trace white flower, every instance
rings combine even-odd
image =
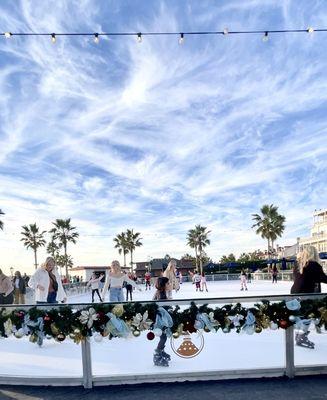
[[[81,311],[81,314],[79,318],[82,324],[87,325],[88,328],[90,329],[93,325],[94,321],[98,319],[98,317],[97,313],[94,308],[90,308],[87,312],[86,310]]]

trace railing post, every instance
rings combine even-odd
[[[285,330],[285,360],[286,368],[285,373],[288,378],[294,378],[295,374],[294,353],[294,328],[295,327],[291,326]]]
[[[91,350],[90,341],[86,338],[86,339],[81,341],[82,358],[83,374],[83,385],[85,389],[89,389],[92,388],[93,384],[92,373],[92,367]]]

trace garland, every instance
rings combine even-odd
[[[205,332],[217,332],[220,328],[225,334],[233,330],[239,333],[244,332],[248,334],[259,333],[266,329],[286,329],[292,325],[298,329],[307,330],[312,321],[319,328],[323,327],[327,330],[327,297],[320,299],[295,300],[276,302],[271,302],[263,300],[252,307],[246,308],[239,303],[234,305],[228,304],[221,307],[211,308],[206,305],[198,306],[193,302],[188,308],[182,309],[178,306],[160,306],[155,303],[98,304],[78,310],[68,306],[45,310],[34,307],[26,311],[22,309],[16,309],[9,311],[5,308],[0,309],[0,337],[6,338],[12,335],[18,339],[28,335],[30,341],[41,346],[45,338],[63,341],[68,337],[77,343],[92,336],[98,343],[104,338],[139,336],[142,331],[148,331],[147,337],[150,341],[164,333],[175,338],[187,333],[191,333],[201,330]]]

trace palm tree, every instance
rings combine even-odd
[[[251,228],[256,228],[256,234],[260,234],[262,238],[267,239],[268,253],[268,258],[270,253],[273,248],[274,242],[277,238],[281,236],[285,228],[284,222],[286,218],[278,213],[278,207],[272,204],[262,206],[261,211],[260,209],[261,214],[252,214],[252,218],[255,223]]]
[[[62,276],[61,271],[61,270],[63,267],[72,268],[73,266],[73,260],[71,256],[69,255],[60,255],[58,254],[56,258],[56,262],[57,264],[60,268],[60,273]]]
[[[48,244],[47,249],[46,249],[48,254],[49,254],[57,261],[60,256],[59,250],[60,252],[60,247],[58,243],[57,243],[53,237],[52,237],[51,241]]]
[[[196,225],[194,229],[189,230],[187,238],[188,240],[188,245],[193,248],[194,248],[196,253],[196,258],[200,260],[199,261],[200,272],[202,275],[203,269],[203,260],[202,253],[204,248],[208,245],[210,245],[210,240],[208,239],[208,235],[210,232],[209,230],[208,232],[206,227],[200,225]],[[196,267],[198,271],[198,263],[196,263]]]
[[[0,219],[0,229],[3,230],[3,225],[4,225],[2,221]],[[3,210],[0,209],[0,215],[5,215],[5,213],[1,211]]]
[[[187,238],[187,245],[190,247],[195,249],[195,255],[196,269],[198,272],[198,247],[196,234],[195,229],[191,229],[188,231]]]
[[[126,254],[129,252],[128,247],[127,239],[126,234],[125,232],[121,232],[123,233],[119,234],[113,239],[115,243],[115,248],[117,248],[120,255],[123,253],[124,259],[124,267],[126,267]]]
[[[130,260],[131,265],[131,269],[133,273],[133,252],[135,251],[136,247],[139,247],[143,245],[141,241],[140,234],[139,232],[134,232],[133,230],[127,229],[126,233],[125,234],[126,236],[127,248],[130,253],[131,261]]]
[[[37,249],[40,247],[45,246],[46,242],[44,238],[46,231],[40,232],[38,227],[37,227],[36,223],[28,225],[22,226],[23,230],[20,234],[24,237],[20,240],[23,241],[24,245],[27,249],[31,248],[34,252],[35,268],[36,270],[38,265],[37,262]]]
[[[64,247],[65,265],[66,278],[68,278],[67,247],[68,243],[76,244],[76,240],[79,236],[78,232],[76,232],[76,227],[72,227],[70,223],[71,223],[71,218],[65,220],[63,219],[57,219],[53,222],[54,228],[50,232],[52,236],[53,241],[58,241],[60,247]]]
[[[228,255],[229,256],[224,255],[221,257],[220,262],[222,264],[226,264],[231,262],[235,262],[236,260],[236,258],[234,254],[232,253]]]

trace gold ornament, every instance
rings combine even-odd
[[[120,317],[124,314],[124,308],[122,304],[118,304],[113,307],[112,312],[115,316]]]
[[[74,340],[75,338],[75,334],[74,333],[70,333],[69,336],[70,339]]]
[[[204,331],[208,333],[212,331],[206,326],[204,327]]]
[[[51,323],[50,327],[51,331],[53,334],[54,335],[58,335],[60,332],[59,328],[54,324],[56,323]]]
[[[176,339],[180,337],[180,333],[177,331],[178,332],[174,332],[172,335],[174,339]]]
[[[140,331],[137,329],[136,328],[133,332],[133,335],[136,337],[140,336]]]
[[[321,320],[326,323],[327,323],[327,309],[326,307],[322,307],[318,309],[320,310],[319,311],[321,315]]]
[[[20,339],[21,338],[24,336],[24,330],[21,328],[19,329],[15,332],[15,337]]]
[[[257,333],[261,333],[262,331],[262,327],[260,326],[256,326],[255,331]]]
[[[33,333],[33,334],[30,335],[29,340],[31,343],[36,343],[38,339],[38,336],[37,335]]]
[[[64,334],[60,333],[56,336],[56,337],[55,339],[60,342],[64,341],[66,337]]]

